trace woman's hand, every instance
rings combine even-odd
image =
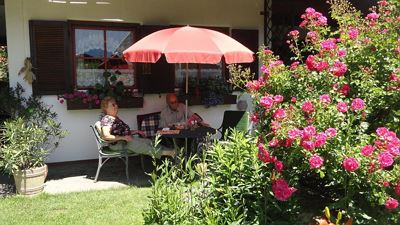
[[[132,135],[137,134],[142,137],[146,137],[146,135],[144,131],[138,130],[131,130],[131,133],[134,134]]]
[[[134,139],[129,135],[125,135],[127,136],[123,136],[123,140],[129,142],[130,142]]]

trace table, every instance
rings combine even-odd
[[[185,147],[184,145],[185,154],[187,154],[187,140],[190,139],[200,139],[205,137],[209,134],[214,134],[216,133],[216,129],[209,127],[201,126],[194,129],[187,129],[179,130],[179,132],[169,131],[171,132],[166,131],[166,132],[161,131],[157,132],[163,137],[167,138],[171,138],[173,141],[175,149],[179,149],[180,148],[177,144],[177,139],[185,139]]]

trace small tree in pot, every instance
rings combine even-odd
[[[28,195],[40,193],[43,189],[44,181],[47,175],[47,167],[45,164],[46,156],[57,147],[60,139],[64,137],[66,133],[61,128],[61,124],[56,121],[56,114],[51,111],[51,107],[45,105],[41,102],[39,97],[31,97],[27,99],[20,94],[24,91],[19,85],[17,88],[8,90],[10,98],[17,99],[19,104],[14,105],[10,110],[12,118],[8,120],[2,125],[2,129],[0,147],[0,168],[13,175],[18,193]]]

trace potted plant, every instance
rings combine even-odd
[[[46,157],[58,146],[60,139],[65,136],[66,132],[61,129],[61,124],[56,121],[56,114],[50,110],[52,109],[41,102],[39,97],[32,97],[25,99],[21,94],[23,91],[19,86],[15,89],[10,89],[10,98],[17,99],[18,106],[11,107],[9,110],[11,118],[6,121],[2,124],[0,146],[0,167],[8,173],[14,176],[17,192],[24,195],[33,195],[39,193],[43,190],[43,186],[47,173],[47,167],[45,163]]]

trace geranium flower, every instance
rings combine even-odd
[[[303,139],[308,139],[315,135],[316,133],[316,128],[312,125],[305,127],[302,132],[301,134]]]
[[[386,201],[385,206],[387,209],[395,209],[397,208],[399,204],[397,200],[393,198],[389,197]]]
[[[309,38],[310,42],[315,42],[317,40],[318,34],[314,31],[309,31],[306,36],[308,40]]]
[[[310,166],[311,169],[315,169],[320,168],[323,164],[324,162],[323,158],[316,154],[315,154],[309,158],[309,162]]]
[[[273,148],[278,146],[279,142],[279,140],[275,139],[271,139],[273,140],[269,141],[269,147]]]
[[[349,172],[353,172],[359,168],[359,164],[357,160],[355,158],[349,157],[345,159],[344,159],[342,164],[345,170]]]
[[[297,189],[289,186],[287,182],[285,180],[281,179],[277,179],[277,180],[272,181],[272,190],[276,199],[282,201],[287,201]]]
[[[316,65],[315,56],[313,55],[309,55],[306,60],[306,64],[307,68],[311,71],[315,71],[316,69]]]

